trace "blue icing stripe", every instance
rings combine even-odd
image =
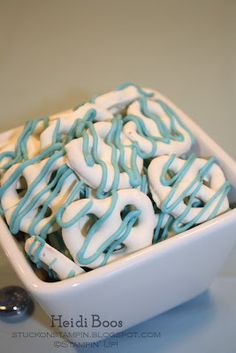
[[[15,221],[16,223],[15,228],[18,224],[18,228],[14,229],[15,233],[19,230],[20,222],[25,215],[30,211],[41,198],[45,194],[49,192],[49,196],[47,198],[44,202],[41,209],[36,217],[33,219],[28,231],[29,235],[34,235],[36,232],[36,228],[39,223],[45,216],[48,209],[50,209],[50,205],[61,190],[62,187],[69,176],[74,173],[68,166],[64,165],[59,168],[54,179],[49,183],[47,187],[40,192],[28,203],[26,208],[19,212],[18,217]],[[50,217],[49,220],[40,231],[40,235],[44,240],[47,236],[49,231],[53,225],[57,223],[62,225],[61,217],[65,210],[68,206],[75,198],[79,198],[79,194],[83,197],[85,197],[87,193],[87,189],[85,187],[83,182],[78,182],[72,191],[69,195],[67,199],[61,206],[54,216]],[[52,187],[54,189],[51,191]]]
[[[140,95],[144,97],[153,97],[155,93],[149,92],[144,91],[141,87],[131,82],[127,82],[118,86],[115,91],[120,91],[125,89],[129,87],[135,87]],[[100,95],[96,95],[89,101],[92,103],[96,104],[96,99],[100,97]]]
[[[50,210],[50,205],[57,195],[60,192],[63,185],[67,178],[73,173],[68,167],[64,166],[63,167],[61,173],[64,173],[57,179],[59,180],[55,180],[56,185],[54,189],[49,196],[44,202],[42,207],[40,211],[31,224],[29,231],[29,234],[34,234],[37,225],[44,217],[49,207]],[[45,239],[47,235],[49,230],[56,222],[56,217],[55,215],[45,224],[40,233],[41,237]]]
[[[193,143],[195,141],[191,132],[183,123],[176,113],[166,104],[160,100],[153,100],[160,105],[170,120],[170,128],[167,128],[161,117],[156,113],[155,114],[150,112],[147,105],[147,99],[144,97],[139,100],[141,113],[147,118],[151,119],[156,125],[159,132],[160,132],[161,136],[152,135],[152,133],[148,131],[143,121],[140,117],[133,115],[127,115],[124,119],[124,123],[131,121],[135,123],[137,131],[139,135],[145,138],[150,142],[152,146],[152,150],[148,153],[143,152],[137,142],[138,151],[139,155],[143,158],[149,158],[155,155],[158,144],[158,141],[169,145],[173,141],[183,142],[184,138],[183,134],[178,130],[176,126],[176,121],[186,132],[190,137]]]
[[[118,198],[117,192],[114,192],[112,195],[112,199],[111,204],[107,211],[104,214],[90,229],[79,252],[77,256],[76,256],[78,259],[78,261],[85,265],[95,260],[84,260],[84,254],[89,244],[95,233],[104,222],[109,218],[113,211],[116,205]],[[105,246],[104,250],[106,248]]]
[[[104,214],[90,229],[85,239],[81,248],[76,256],[78,261],[81,265],[87,265],[94,261],[110,246],[111,246],[105,255],[104,262],[103,260],[102,266],[107,261],[112,252],[129,234],[132,227],[140,215],[142,211],[132,211],[127,214],[124,219],[120,227],[102,244],[92,256],[85,258],[85,253],[96,232],[108,219],[112,213],[116,205],[118,199],[118,195],[115,191],[112,195],[112,199],[111,204],[107,211]]]
[[[28,159],[27,147],[27,143],[30,136],[34,133],[37,128],[39,123],[43,123],[45,128],[48,124],[48,119],[49,118],[45,117],[44,118],[40,118],[27,122],[21,134],[18,139],[16,149],[14,155],[15,156],[11,155],[12,161],[8,162],[1,168],[6,170],[16,163],[24,161]],[[1,154],[0,157],[1,159]]]
[[[166,143],[170,143],[170,134],[168,129],[160,117],[157,113],[151,113],[148,109],[147,103],[147,99],[143,98],[141,99],[140,100],[140,106],[142,114],[148,118],[155,122],[156,125],[162,136],[162,141]]]
[[[28,160],[27,145],[28,140],[32,134],[33,135],[37,128],[40,123],[44,123],[44,128],[48,127],[49,121],[49,117],[43,117],[27,122],[21,134],[18,139],[16,148],[15,152],[8,151],[0,154],[0,161],[7,157],[13,159],[7,163],[0,169],[6,170],[16,163]],[[55,126],[52,137],[51,145],[58,143],[62,143],[63,145],[69,142],[74,138],[79,136],[84,130],[86,121],[94,121],[96,117],[97,113],[95,109],[90,109],[85,114],[82,119],[78,118],[74,123],[72,127],[68,133],[65,141],[62,141],[61,137],[60,128],[60,119],[57,120]]]
[[[123,220],[123,221],[121,225],[118,229],[112,236],[110,239],[114,238],[116,240],[112,240],[111,244],[108,239],[107,243],[109,242],[108,249],[104,256],[104,259],[100,266],[101,266],[105,265],[115,249],[121,244],[122,244],[129,235],[132,228],[138,219],[141,214],[141,210],[133,210],[128,213]]]
[[[130,121],[134,122],[139,135],[147,139],[152,144],[152,148],[150,152],[148,153],[143,152],[140,148],[138,143],[132,141],[133,145],[135,145],[139,156],[144,159],[146,159],[150,158],[155,155],[157,150],[157,146],[156,141],[162,141],[162,138],[152,136],[148,131],[142,119],[134,115],[128,115],[123,119],[124,123],[126,123]]]
[[[170,213],[183,201],[185,197],[189,197],[188,203],[183,213],[174,220],[172,228],[175,233],[179,233],[188,229],[198,222],[202,216],[206,213],[215,201],[218,200],[211,214],[208,219],[214,218],[219,210],[231,188],[230,184],[227,180],[216,193],[211,198],[204,206],[201,202],[197,200],[197,195],[203,184],[204,179],[207,175],[215,162],[215,158],[213,157],[209,159],[206,163],[199,171],[196,176],[191,182],[177,198],[175,198],[175,194],[179,185],[193,164],[197,157],[192,154],[185,163],[178,173],[168,180],[166,177],[168,170],[176,157],[174,154],[170,156],[162,171],[160,179],[162,184],[166,186],[172,186],[171,190],[161,206],[161,211],[164,213]],[[183,225],[184,218],[189,214],[191,207],[199,207],[200,206],[201,208],[200,212],[189,222]],[[173,198],[175,202],[171,202]]]
[[[52,144],[54,144],[60,141],[58,141],[58,140],[60,128],[60,122],[59,118],[56,122],[54,131],[53,132],[52,140]]]
[[[41,252],[43,249],[45,245],[45,241],[40,237],[39,236],[35,236],[35,238],[31,245],[30,246],[28,251],[28,255],[31,260],[39,267],[41,267],[41,262],[39,257],[40,257]],[[38,246],[36,251],[33,251],[36,244]],[[38,244],[39,242],[39,246]]]
[[[127,82],[125,83],[124,83],[120,85],[115,89],[118,90],[122,90],[131,86],[131,87],[135,87],[139,93],[141,95],[145,97],[151,97],[155,94],[150,92],[149,93],[145,91],[139,86],[131,82]]]
[[[176,155],[175,154],[171,154],[167,162],[164,166],[162,171],[160,180],[163,185],[168,186],[172,185],[174,183],[178,183],[174,185],[178,185],[179,183],[191,167],[196,158],[197,157],[193,154],[190,155],[183,166],[176,175],[173,176],[168,179],[166,177],[171,166],[176,157]],[[211,162],[212,163],[213,162],[214,163],[213,159]]]
[[[182,180],[193,164],[197,157],[193,155],[191,155],[186,162],[183,167],[171,180],[175,179],[174,180],[174,185],[173,185],[171,190],[161,207],[161,210],[165,213],[170,213],[185,197],[189,196],[189,192],[190,193],[192,194],[192,190],[195,184],[198,183],[198,185],[203,183],[203,179],[208,173],[211,168],[215,162],[215,158],[210,158],[204,166],[198,173],[196,177],[193,180],[178,197],[170,206],[169,204],[173,197],[174,199],[174,194],[175,194],[178,186],[182,181]],[[163,172],[165,172],[165,168],[164,168],[161,175],[161,182],[162,180],[163,182],[164,178]],[[169,161],[172,161],[175,156],[170,156]]]
[[[120,177],[119,169],[118,156],[118,152],[116,147],[113,142],[114,141],[114,137],[116,133],[118,126],[118,122],[116,118],[114,118],[114,120],[112,124],[112,126],[105,140],[105,141],[112,149],[112,155],[111,159],[112,165],[114,169],[114,178],[111,190],[117,190],[118,188]]]
[[[138,153],[135,145],[124,146],[120,140],[120,136],[122,132],[122,118],[118,116],[113,119],[111,128],[106,137],[105,141],[112,149],[111,163],[113,167],[114,171],[114,179],[111,187],[110,192],[117,190],[119,182],[120,174],[121,172],[125,172],[128,174],[131,187],[136,187],[140,185],[142,180],[137,164]],[[99,157],[98,152],[98,145],[99,139],[93,124],[93,123],[88,121],[84,124],[87,130],[84,129],[82,134],[83,140],[83,154],[87,165],[92,167],[95,163],[101,166],[102,172],[102,178],[99,187],[97,188],[96,195],[99,199],[107,196],[105,189],[107,183],[108,173],[108,169],[106,163]],[[127,167],[125,160],[125,147],[131,149],[131,167]],[[88,131],[91,135],[93,140],[92,148],[89,148],[89,140]],[[119,151],[119,157],[118,154],[117,148]]]
[[[85,258],[85,253],[90,242],[94,236],[96,232],[108,219],[112,213],[116,205],[118,197],[117,192],[113,192],[110,206],[103,216],[91,227],[88,233],[80,250],[77,255],[78,260],[83,266],[87,265],[95,260],[104,252],[104,258],[102,265],[106,263],[109,257],[117,246],[124,241],[129,234],[133,225],[134,225],[141,213],[142,212],[137,210],[128,212],[122,222],[121,226],[110,236],[108,240],[103,243],[95,253],[94,255],[88,258]],[[68,206],[71,202],[73,197],[73,192],[65,204],[60,209],[57,215],[57,221],[59,225],[63,228],[71,227],[82,219],[86,215],[88,214],[91,208],[93,203],[92,199],[89,199],[85,205],[73,218],[66,222],[62,221],[63,214]],[[78,184],[74,191],[74,193],[78,193]],[[109,249],[105,255],[104,251],[109,247]]]
[[[208,218],[208,220],[212,219],[216,217],[217,213],[231,188],[230,182],[226,181],[222,186],[213,196],[202,208],[198,215],[194,217],[191,221],[183,225],[182,222],[183,218],[187,215],[194,201],[195,196],[199,189],[200,189],[201,185],[198,186],[190,197],[188,205],[183,213],[183,214],[176,219],[173,224],[173,230],[177,233],[179,233],[187,230],[197,223],[203,214],[204,215],[216,200],[218,199],[218,201],[216,205]]]
[[[22,206],[24,204],[30,199],[32,193],[38,185],[43,178],[45,178],[45,177],[57,160],[58,159],[63,155],[63,152],[58,152],[51,156],[37,177],[33,182],[28,188],[24,196],[19,203],[15,209],[13,213],[10,221],[9,224],[10,229],[13,234],[15,234],[19,231],[19,227],[21,219],[19,213]]]
[[[69,274],[68,272],[67,278],[72,278],[76,276],[76,272],[74,270],[70,270]]]
[[[48,157],[49,159],[33,182],[29,185],[27,190],[17,205],[13,213],[9,222],[9,227],[13,235],[19,233],[21,222],[28,213],[38,205],[40,205],[40,201],[43,197],[44,202],[36,217],[32,221],[27,232],[31,235],[39,234],[42,238],[46,238],[49,230],[57,221],[56,215],[49,217],[48,223],[46,221],[40,232],[36,232],[36,227],[43,218],[46,220],[47,216],[46,214],[48,209],[55,198],[60,191],[64,183],[69,176],[74,173],[67,165],[61,165],[56,172],[55,177],[38,192],[31,198],[32,195],[39,184],[47,175],[59,158],[63,156],[65,152],[63,150],[58,153],[58,149],[62,149],[62,144],[55,144],[44,151],[38,156],[21,164],[6,182],[2,186],[0,189],[0,195],[3,195],[11,185],[17,181],[26,167]],[[79,196],[79,192],[82,197],[86,197],[90,195],[90,189],[81,182],[78,181],[77,188],[70,193],[69,198],[69,202],[64,202],[67,205],[72,202],[74,198]],[[8,210],[1,210],[3,214]]]
[[[195,139],[191,131],[182,121],[178,115],[171,107],[161,100],[157,98],[156,102],[160,104],[160,105],[171,121],[171,130],[175,133],[172,135],[172,139],[174,139],[178,140],[180,137],[181,136],[175,126],[175,121],[177,121],[180,126],[188,133],[193,143],[195,142]]]
[[[96,132],[92,123],[90,122],[88,122],[88,127],[92,136],[93,140],[92,152],[91,155],[95,163],[99,164],[101,166],[102,170],[102,177],[101,182],[98,188],[97,189],[96,195],[98,198],[102,198],[104,194],[104,190],[106,185],[107,179],[107,168],[105,162],[101,159],[99,158],[98,153],[98,136]],[[86,156],[88,152],[89,155],[89,149],[85,150],[85,156]],[[84,136],[85,135],[88,133],[84,132]]]
[[[43,196],[44,195],[51,191],[52,186],[53,187],[58,185],[56,184],[63,173],[67,168],[68,167],[64,166],[57,171],[57,175],[56,176],[50,184],[35,195],[29,203],[29,197],[25,198],[25,195],[18,206],[19,210],[16,215],[14,221],[15,222],[11,221],[12,233],[14,234],[18,232],[20,227],[20,223],[23,218],[24,217],[29,213],[31,209],[33,209]],[[42,207],[41,211],[38,216],[37,216],[33,219],[28,231],[29,235],[35,235],[35,228],[37,224],[43,217],[43,216],[46,212],[42,212],[43,208]],[[45,203],[47,208],[48,207],[48,203],[46,199]],[[55,187],[54,191],[57,190]]]
[[[140,189],[140,191],[146,194],[148,193],[148,179],[146,173],[146,171],[144,175],[143,173]]]
[[[0,153],[0,161],[1,161],[6,158],[14,158],[15,156],[15,152],[11,151],[5,151],[7,152]]]
[[[94,160],[92,154],[89,149],[89,137],[87,133],[87,132],[84,131],[83,134],[83,144],[82,146],[83,150],[83,154],[86,162],[89,167],[90,165],[90,167],[94,165]]]
[[[79,218],[80,220],[80,214],[75,216],[71,221],[65,222],[62,221],[63,215],[66,209],[74,200],[77,197],[81,194],[85,199],[87,194],[86,186],[85,186],[83,181],[80,181],[79,183],[75,185],[69,196],[65,202],[59,209],[57,213],[56,218],[57,222],[61,228],[66,228],[71,226],[75,223],[76,223]],[[82,209],[82,214],[89,210],[92,205],[92,203],[88,202],[85,207],[85,208],[84,212]]]
[[[155,230],[154,229],[153,244],[154,244],[161,241],[166,240],[172,227],[174,219],[172,216],[168,215],[169,217],[165,225],[163,225],[163,222],[166,215],[162,212],[160,212],[159,215],[157,224]]]
[[[61,122],[60,124],[60,119],[57,120],[53,132],[51,144],[54,144],[58,142],[62,143],[64,145],[68,143],[73,139],[81,136],[83,132],[86,127],[86,122],[90,121],[93,122],[96,118],[97,112],[96,110],[92,108],[87,111],[82,118],[77,118],[73,123],[69,131],[66,135],[66,137],[63,141],[62,134],[61,132],[60,134],[60,128]]]
[[[61,150],[61,152],[56,152],[62,156],[65,153],[60,143],[56,144],[51,146],[45,150],[37,156],[20,164],[18,168],[16,170],[10,177],[0,188],[0,198],[1,198],[4,192],[21,176],[23,171],[27,166],[32,165],[44,159],[53,155],[52,158],[56,157],[52,154],[57,151]]]
[[[63,228],[68,228],[72,226],[88,213],[90,209],[92,206],[92,200],[90,199],[89,198],[87,203],[80,212],[79,212],[70,220],[66,222],[63,221],[62,218],[66,208],[66,206],[61,207],[57,215],[57,221],[59,225]]]
[[[141,177],[137,164],[138,152],[136,144],[128,145],[124,145],[121,141],[122,125],[122,121],[121,116],[117,116],[112,124],[114,124],[116,120],[117,122],[116,133],[114,136],[114,143],[115,145],[118,149],[120,153],[119,160],[119,165],[120,169],[128,174],[129,178],[130,185],[135,188],[136,187],[138,187],[141,183]],[[125,148],[132,150],[131,151],[131,167],[128,167],[125,162]],[[119,170],[116,171],[119,172]]]

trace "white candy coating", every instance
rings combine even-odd
[[[42,170],[45,165],[48,161],[48,158],[38,163],[27,166],[17,180],[9,186],[3,194],[1,200],[2,205],[7,222],[10,223],[14,212],[19,203],[22,199],[22,196],[17,191],[20,187],[19,185],[21,177],[24,177],[27,185],[27,189],[29,189]],[[37,223],[35,230],[35,235],[39,235],[44,226],[52,219],[55,217],[59,208],[65,201],[73,188],[78,181],[77,177],[72,172],[65,181],[55,198],[48,204],[51,211],[51,215],[45,217]],[[65,158],[60,156],[50,168],[47,173],[39,182],[25,202],[23,207],[25,207],[43,190],[47,187],[52,173],[65,164]],[[21,218],[20,225],[20,230],[27,233],[32,222],[38,214],[39,207],[41,207],[52,193],[50,189],[45,193],[43,194],[25,216]],[[1,184],[4,185],[19,166],[19,163],[13,166],[5,173]],[[54,224],[49,230],[49,234],[59,228],[55,222]]]
[[[16,152],[16,151],[18,140],[20,136],[24,129],[24,127],[20,127],[9,131],[2,134],[0,141],[0,154],[6,152]],[[26,149],[28,156],[29,159],[34,157],[40,153],[41,147],[39,137],[41,133],[43,130],[43,122],[40,122],[35,130],[33,134],[28,137],[26,145]],[[0,169],[6,164],[11,161],[11,158],[7,157],[0,160]]]
[[[174,153],[179,156],[180,155],[187,152],[191,148],[192,142],[191,138],[188,132],[181,125],[176,119],[175,126],[179,132],[183,137],[183,141],[171,140],[167,143],[160,141],[156,141],[156,152],[152,157],[165,154],[170,154]],[[150,140],[140,135],[137,131],[137,125],[132,121],[128,121],[124,126],[123,131],[127,138],[128,138],[133,142],[137,142],[141,150],[146,153],[150,153],[152,150],[152,144]],[[130,105],[127,110],[127,114],[136,116],[142,120],[149,134],[156,137],[162,137],[161,133],[156,123],[151,119],[147,117],[141,112],[140,105],[140,101],[136,101]],[[170,118],[166,114],[160,105],[160,104],[149,99],[147,102],[147,109],[151,113],[159,116],[166,127],[170,132],[171,125]]]
[[[111,120],[113,116],[112,113],[107,110],[92,103],[85,103],[75,110],[72,109],[52,116],[50,118],[49,126],[42,133],[40,137],[41,145],[41,150],[45,149],[50,146],[53,142],[53,137],[54,133],[57,128],[57,124],[59,125],[57,133],[60,134],[67,134],[70,130],[76,120],[80,120],[84,118],[87,113],[92,110],[92,109],[96,111],[96,115],[94,119],[96,121],[102,121]]]
[[[114,114],[115,114],[119,113],[131,103],[141,97],[140,92],[139,94],[138,89],[134,86],[131,85],[121,90],[115,90],[96,97],[95,102],[96,105],[105,109],[111,110],[110,111]]]
[[[118,196],[118,200],[112,213],[108,219],[102,224],[94,235],[92,241],[90,242],[86,252],[86,257],[93,255],[97,250],[122,224],[121,213],[125,206],[130,205],[141,211],[137,225],[133,226],[128,236],[123,242],[125,244],[126,248],[125,252],[120,254],[112,254],[108,260],[108,262],[148,246],[152,244],[153,231],[156,224],[156,216],[155,216],[151,201],[148,196],[136,189],[130,189],[126,190],[120,190],[117,192]],[[72,256],[75,262],[78,262],[78,254],[88,233],[83,231],[83,227],[88,219],[86,214],[81,220],[77,222],[72,226],[62,230],[62,234],[64,241]],[[112,196],[104,199],[92,199],[92,207],[89,209],[88,214],[92,214],[99,218],[103,216],[110,207],[112,200]],[[89,199],[84,199],[73,202],[66,210],[63,216],[63,221],[67,222],[73,218],[88,203]],[[94,268],[99,266],[102,262],[104,258],[104,254],[101,254],[97,259],[88,265],[89,267]]]
[[[125,122],[119,137],[124,150],[124,163],[127,168],[131,168],[133,146],[137,146],[145,158],[160,156],[151,161],[148,170],[149,189],[159,210],[175,185],[176,190],[167,206],[171,206],[193,181],[196,180],[186,196],[191,196],[199,181],[195,179],[201,169],[208,161],[198,157],[179,183],[171,186],[161,182],[161,175],[170,154],[182,156],[190,150],[192,143],[191,135],[174,116],[174,129],[170,117],[156,100],[160,100],[171,108],[180,118],[185,115],[167,99],[157,92],[149,89],[140,89],[132,84],[96,97],[93,101],[67,111],[50,116],[46,129],[43,120],[38,123],[35,129],[22,144],[30,159],[58,141],[65,145],[67,155],[56,160],[47,173],[38,183],[24,203],[23,208],[28,206],[40,192],[47,187],[53,172],[65,164],[75,171],[66,178],[60,190],[49,204],[50,214],[37,222],[34,232],[37,236],[52,219],[54,224],[48,230],[48,234],[59,228],[55,220],[58,211],[65,203],[74,188],[81,179],[92,188],[87,199],[78,200],[80,195],[75,195],[73,202],[66,208],[62,218],[62,222],[68,222],[92,200],[92,206],[82,218],[71,226],[62,229],[62,234],[65,244],[76,263],[45,242],[43,249],[39,238],[33,236],[26,241],[25,250],[37,264],[37,251],[41,249],[39,256],[41,262],[56,272],[60,279],[68,278],[71,273],[78,274],[83,272],[78,255],[87,237],[92,215],[100,219],[109,209],[112,203],[112,197],[101,199],[93,198],[102,181],[103,171],[100,163],[89,164],[84,151],[84,135],[88,136],[88,153],[93,154],[94,141],[93,136],[87,125],[82,125],[85,129],[81,137],[75,139],[76,133],[70,134],[70,142],[62,137],[68,135],[77,122],[86,120],[86,114],[93,111],[93,127],[98,138],[97,151],[98,158],[104,162],[107,174],[103,192],[110,192],[114,183],[115,171],[119,170],[119,182],[117,188],[118,199],[109,218],[105,220],[95,232],[84,253],[86,259],[96,253],[101,245],[108,241],[112,234],[116,232],[122,224],[121,213],[127,205],[142,212],[138,220],[133,226],[127,238],[119,245],[124,244],[124,250],[118,251],[114,250],[107,262],[115,260],[152,244],[154,231],[159,219],[161,223],[160,228],[167,226],[163,238],[171,236],[175,233],[169,228],[167,223],[173,216],[176,220],[187,208],[186,200],[182,199],[169,213],[162,214],[155,214],[150,198],[139,190],[140,186],[132,190],[131,180],[127,172],[123,170],[120,160],[121,153],[116,142],[116,164],[112,159],[112,148],[105,140],[112,126],[112,120],[115,114],[130,115],[139,118],[147,131],[141,136],[134,121]],[[24,196],[19,193],[21,187],[21,176],[26,180],[26,192],[38,177],[48,160],[48,158],[24,168],[21,174],[2,195],[1,203],[7,223],[11,224],[13,214]],[[202,201],[204,205],[213,197],[225,182],[224,174],[218,164],[213,164],[205,178],[205,181],[195,196],[197,202]],[[28,233],[34,220],[52,192],[48,189],[20,220],[19,230]],[[0,143],[0,154],[4,152],[16,152],[18,140],[24,130],[22,127],[6,133]],[[20,165],[20,163],[15,164],[6,171],[2,167],[12,158],[6,157],[0,161],[1,186],[5,184]],[[141,99],[145,97],[147,112],[159,117],[170,137],[163,136],[158,124],[141,111]],[[190,222],[201,212],[203,206],[192,207],[181,221],[181,225]],[[175,158],[169,169],[174,173],[179,173],[186,161],[180,158]],[[195,223],[201,223],[207,220],[217,204],[219,197],[209,207]],[[106,252],[104,251],[86,266],[90,268],[95,268],[103,264]],[[230,208],[226,195],[217,212],[218,215]],[[138,171],[141,176],[144,172],[143,159],[137,155],[136,162]],[[155,142],[155,152],[152,143],[152,137],[163,139]],[[178,140],[175,130],[183,137]],[[144,93],[153,93],[149,97]]]
[[[102,167],[96,162],[93,166],[89,166],[86,161],[85,156],[83,152],[83,137],[80,138],[75,139],[66,145],[68,164],[79,176],[81,179],[85,180],[88,185],[95,189],[97,189],[101,183],[102,177]],[[99,122],[94,124],[94,128],[98,136],[98,155],[101,160],[105,163],[107,170],[107,178],[105,187],[103,191],[108,191],[111,189],[114,178],[115,173],[114,168],[112,164],[112,150],[111,146],[105,143],[104,139],[107,135],[112,126],[112,122]],[[120,171],[120,173],[118,189],[125,188],[130,188],[130,182],[128,174],[124,171]],[[130,146],[124,147],[125,158],[125,163],[129,169],[131,166],[131,162],[132,150]],[[143,164],[143,160],[139,157],[137,159],[137,166],[140,173],[142,169]],[[89,147],[90,153],[93,146],[93,138],[90,132],[88,132],[89,140]],[[117,161],[119,158],[119,150],[117,150]]]
[[[77,264],[65,256],[60,252],[51,246],[49,244],[45,243],[42,249],[39,253],[39,259],[48,269],[52,269],[57,275],[59,279],[66,279],[73,276],[84,272],[84,270]],[[30,255],[32,260],[34,260],[34,256],[35,254],[41,246],[41,242],[34,236],[27,239],[25,243],[25,250],[28,255]]]
[[[149,184],[153,199],[156,203],[157,207],[161,209],[163,203],[166,199],[174,186],[176,186],[176,191],[170,201],[171,206],[189,186],[193,181],[194,183],[187,196],[191,195],[193,191],[199,183],[199,182],[196,178],[201,168],[207,163],[207,159],[196,158],[193,163],[177,186],[176,182],[171,186],[162,184],[161,177],[163,169],[170,157],[168,156],[161,156],[152,160],[148,168],[148,174]],[[204,179],[209,185],[203,184],[196,195],[196,198],[205,204],[212,198],[225,182],[225,177],[221,168],[215,163],[214,163]],[[186,209],[187,205],[185,203],[183,198],[170,213],[174,218],[181,216]],[[186,162],[186,160],[176,157],[173,161],[169,169],[176,174],[179,172]],[[201,212],[202,207],[191,207],[182,222],[183,223],[189,222]],[[208,209],[202,215],[196,223],[201,223],[207,220],[219,201],[219,198],[217,198]],[[229,203],[227,197],[225,197],[217,213],[218,214],[226,211],[229,207]]]

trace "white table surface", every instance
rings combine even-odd
[[[69,0],[0,0],[0,131],[6,130],[22,123],[29,118],[52,113],[66,109],[97,93],[112,89],[122,82],[131,81],[160,90],[191,116],[218,142],[236,159],[235,133],[236,129],[235,107],[236,95],[236,0],[145,0],[101,0],[97,1]],[[101,343],[98,347],[79,348],[66,346],[63,340],[55,338],[41,338],[13,337],[17,332],[30,333],[50,332],[49,320],[38,306],[30,319],[17,324],[7,324],[0,321],[0,353],[83,352],[125,352],[200,353],[234,353],[236,348],[236,247],[208,292],[181,306],[129,330],[122,337]],[[4,255],[0,251],[0,286],[19,283]],[[142,337],[149,334],[157,337]],[[136,333],[138,337],[130,337]]]

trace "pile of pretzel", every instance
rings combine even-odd
[[[227,195],[231,187],[214,157],[202,158],[193,154],[194,138],[182,119],[184,115],[169,101],[156,91],[141,88],[133,84],[125,84],[110,92],[96,97],[90,101],[66,112],[26,122],[25,126],[3,134],[0,143],[0,190],[1,212],[13,236],[23,232],[25,239],[25,251],[32,262],[58,279],[65,279],[98,267],[187,230],[228,210],[229,204]]]

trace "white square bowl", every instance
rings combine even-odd
[[[190,299],[204,291],[209,287],[236,242],[236,208],[228,212],[183,233],[111,263],[105,266],[69,279],[53,283],[44,282],[37,277],[16,240],[11,234],[4,220],[0,217],[0,243],[13,267],[25,286],[49,315],[54,315],[54,324],[61,317],[61,325],[60,329],[70,336],[72,332],[82,333],[73,338],[77,342],[92,342],[121,331],[174,307]],[[218,161],[232,185],[232,189],[229,196],[231,204],[236,202],[236,163],[199,127],[179,109],[166,98],[157,92],[157,96],[176,110],[182,120],[195,136],[197,141],[194,150],[200,157],[216,156]],[[99,315],[102,323],[105,319],[105,326],[93,327],[92,315]],[[76,327],[76,322],[82,317],[87,320],[87,327]],[[0,139],[7,139],[8,133],[0,134]],[[74,322],[74,327],[71,325],[71,318]],[[65,320],[70,322],[65,324]]]

